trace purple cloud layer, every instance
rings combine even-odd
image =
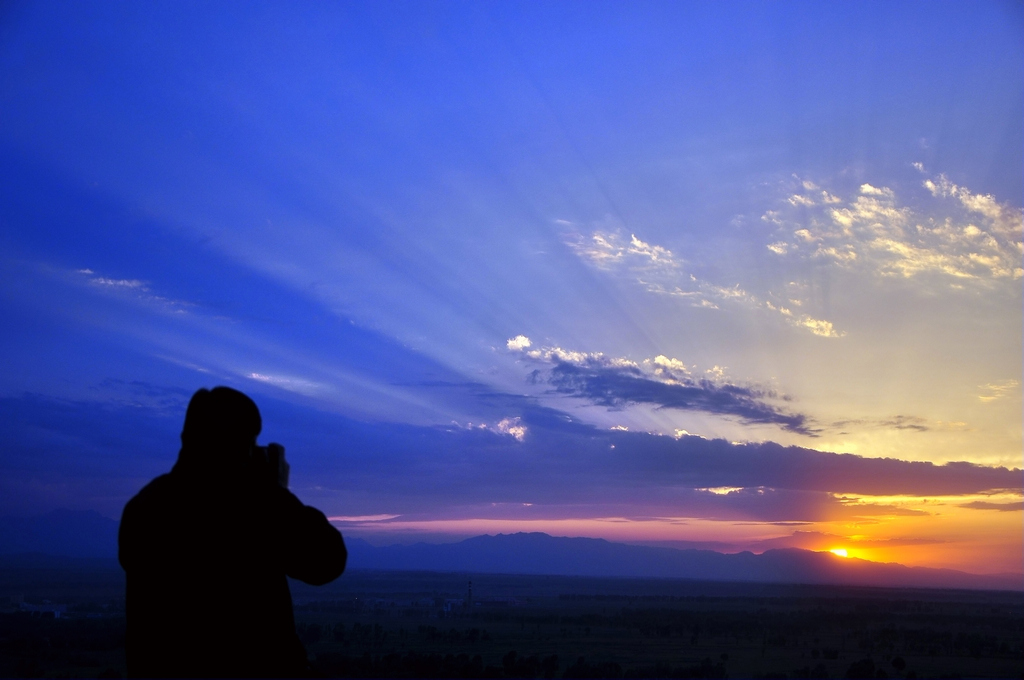
[[[301,497],[336,515],[398,514],[426,518],[477,516],[537,518],[582,517],[689,517],[778,522],[828,520],[921,512],[859,499],[859,495],[953,495],[1022,488],[1022,470],[979,466],[964,461],[942,465],[830,453],[772,443],[736,444],[690,436],[679,438],[632,432],[600,430],[508,394],[501,403],[522,430],[487,428],[428,427],[363,422],[262,398],[266,440],[285,443],[293,468],[293,485]],[[0,465],[6,513],[40,511],[62,506],[98,509],[115,516],[129,496],[151,477],[170,468],[176,457],[181,414],[133,405],[59,401],[27,396],[0,400],[7,416],[0,425],[7,449]],[[735,488],[729,493],[713,493],[720,487]]]

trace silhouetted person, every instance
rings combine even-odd
[[[126,505],[120,525],[119,558],[127,579],[127,672],[132,677],[292,677],[307,674],[307,656],[295,632],[291,597],[286,575],[314,585],[325,584],[343,572],[347,555],[341,535],[319,510],[306,506],[287,490],[288,467],[281,446],[256,447],[262,419],[254,402],[241,392],[221,386],[211,390],[201,389],[192,397],[186,414],[179,457],[171,472],[155,478]]]

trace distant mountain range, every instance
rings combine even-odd
[[[698,580],[906,587],[1024,590],[1024,574],[977,575],[953,570],[903,566],[895,563],[880,563],[799,549],[773,549],[759,555],[749,552],[726,554],[708,550],[663,548],[614,543],[602,539],[553,537],[542,532],[476,536],[454,544],[422,544],[375,547],[359,539],[347,539],[351,567],[386,570],[411,570],[652,578],[677,578]]]
[[[695,580],[876,586],[1010,590],[1024,591],[1024,574],[980,575],[945,569],[936,569],[875,562],[798,549],[774,549],[758,555],[748,551],[729,555],[708,550],[663,548],[614,543],[602,539],[555,537],[540,532],[476,536],[456,543],[400,545],[376,547],[359,538],[348,538],[349,569],[564,575],[640,578],[674,578]],[[0,518],[0,555],[7,556],[1,563],[8,563],[16,554],[33,553],[67,557],[114,558],[117,553],[117,522],[96,513],[60,510],[41,516],[25,518]]]

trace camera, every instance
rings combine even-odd
[[[283,487],[287,488],[290,468],[285,459],[285,451],[282,445],[274,443],[264,446],[255,445],[252,449],[252,457],[251,461],[258,474],[264,474]]]

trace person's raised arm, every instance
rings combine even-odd
[[[287,520],[285,528],[285,565],[287,575],[313,585],[322,585],[335,579],[343,573],[347,560],[347,552],[340,532],[330,524],[322,512],[310,506],[303,505],[299,499],[287,491],[289,465],[285,459],[284,448],[278,444],[271,444],[266,449],[269,463],[278,484],[288,498],[285,502],[287,509]]]

